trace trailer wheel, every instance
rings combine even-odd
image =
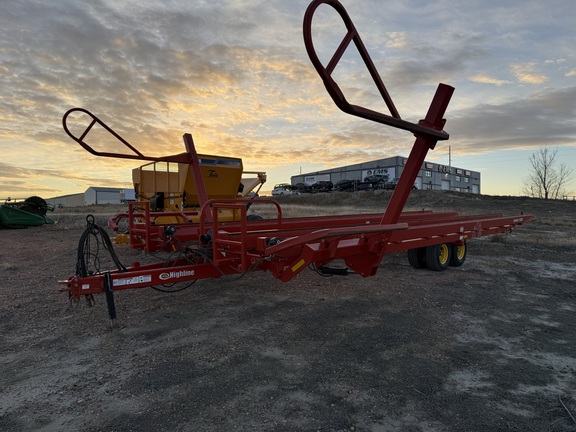
[[[117,232],[120,234],[128,234],[130,230],[130,223],[128,218],[120,218],[116,221],[116,226],[117,224],[118,228]]]
[[[451,252],[451,247],[447,244],[442,244],[434,245],[426,247],[426,263],[428,268],[434,271],[441,271],[445,270],[448,266],[450,262]]]
[[[450,266],[459,267],[465,262],[467,254],[467,246],[465,242],[463,245],[451,245],[451,249]]]
[[[246,216],[247,221],[252,221],[261,220],[265,219],[263,217],[257,214],[250,214]]]
[[[411,266],[417,269],[423,269],[427,267],[426,260],[426,247],[420,247],[422,248],[408,249],[407,254],[408,260]]]
[[[47,211],[46,208],[47,204],[45,200],[38,196],[31,196],[25,200],[25,204],[22,208],[22,210],[43,216],[46,215]]]

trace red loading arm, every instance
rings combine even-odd
[[[80,108],[72,108],[65,113],[62,120],[63,127],[66,133],[75,141],[91,154],[102,157],[142,160],[160,162],[158,161],[190,163],[190,156],[185,153],[174,155],[157,157],[145,155],[129,143],[111,128],[103,121],[86,109]],[[95,150],[86,140],[88,135],[95,125],[100,126],[116,139],[120,143],[125,147],[131,151],[127,153],[117,152],[105,152]],[[82,119],[78,118],[74,120],[77,124],[78,129],[84,128],[81,134],[77,135],[71,131],[68,123],[72,120],[69,118],[72,113],[82,115]]]
[[[350,114],[398,128],[410,131],[417,135],[420,134],[435,137],[439,140],[446,140],[450,137],[446,132],[421,125],[402,120],[395,106],[352,21],[344,7],[336,0],[314,0],[308,7],[304,16],[303,29],[305,47],[312,63],[322,79],[328,92],[338,107],[343,111]],[[387,115],[359,106],[350,104],[346,99],[343,93],[331,75],[343,55],[352,41],[355,45],[391,114]],[[316,10],[322,3],[332,6],[340,15],[347,29],[347,33],[328,64],[324,66],[317,56],[312,39],[312,19]]]
[[[425,119],[417,123],[402,120],[390,96],[355,27],[345,9],[338,0],[313,0],[307,9],[304,17],[303,28],[304,41],[307,51],[312,63],[322,79],[328,92],[337,106],[346,113],[408,131],[412,132],[417,137],[407,163],[397,185],[381,223],[386,224],[392,224],[397,222],[419,171],[429,149],[433,149],[438,140],[446,140],[450,137],[443,129],[445,122],[443,117],[455,88],[444,84],[439,84],[436,92]],[[346,99],[342,91],[332,77],[332,73],[351,42],[355,44],[379,92],[390,111],[390,115],[371,110],[360,106],[350,104]],[[323,3],[331,6],[339,13],[348,31],[326,67],[317,56],[312,39],[312,19],[316,10]]]
[[[72,108],[65,113],[62,120],[63,127],[66,133],[86,150],[92,154],[97,156],[146,160],[157,160],[157,158],[145,156],[102,121],[88,110],[81,108]],[[85,141],[88,134],[96,124],[102,127],[126,147],[133,152],[130,154],[124,154],[105,152],[100,152],[95,150]],[[88,117],[89,122],[82,133],[78,136],[73,133],[68,126],[69,117],[72,113],[76,114],[80,113]]]

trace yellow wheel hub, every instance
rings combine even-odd
[[[441,264],[444,264],[448,262],[449,256],[449,248],[447,244],[441,244],[439,250],[439,260]]]
[[[462,246],[457,246],[455,249],[456,256],[459,261],[460,261],[464,258],[466,250],[464,245],[460,245]]]

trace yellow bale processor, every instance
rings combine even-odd
[[[197,212],[203,203],[196,190],[195,177],[190,164],[160,161],[148,163],[132,170],[132,177],[137,200],[145,200],[150,202],[152,212],[187,212],[193,221],[197,222],[198,217]],[[203,180],[207,198],[213,200],[244,198],[249,198],[256,195],[266,180],[266,176],[264,172],[243,171],[242,159],[238,158],[198,154],[199,170]],[[156,224],[167,224],[178,223],[178,215],[171,216],[167,215],[157,217]],[[222,215],[227,221],[239,220],[239,212],[230,210],[228,215]]]

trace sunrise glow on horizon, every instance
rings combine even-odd
[[[89,186],[131,187],[131,169],[145,162],[95,157],[84,150],[68,137],[62,127],[62,115],[73,106],[90,110],[142,152],[158,156],[184,152],[183,133],[192,133],[198,152],[243,158],[245,170],[267,171],[268,181],[263,190],[271,190],[275,183],[289,182],[293,175],[394,156],[408,156],[414,137],[409,133],[348,115],[336,108],[308,57],[302,39],[302,20],[309,1],[253,1],[233,0],[206,2],[169,1],[80,2],[57,0],[48,3],[22,2],[0,4],[0,20],[3,36],[0,42],[0,198],[39,195],[46,198],[84,192]],[[456,87],[445,117],[450,140],[439,142],[426,160],[447,164],[450,150],[451,165],[482,172],[482,194],[519,195],[531,154],[544,145],[558,149],[558,158],[576,170],[576,55],[572,45],[576,37],[570,1],[504,3],[492,1],[458,5],[446,0],[390,2],[384,6],[377,0],[341,0],[354,22],[402,117],[414,123],[423,118],[439,82]],[[336,71],[337,80],[350,102],[385,112],[386,108],[356,53],[348,52]],[[314,38],[323,59],[329,59],[345,32],[341,18],[329,7],[323,4],[314,19]]]

